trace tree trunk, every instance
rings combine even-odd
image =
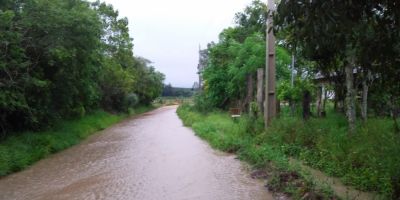
[[[263,94],[264,88],[264,70],[263,68],[259,68],[257,71],[257,103],[260,116],[263,112],[264,108],[263,104],[264,100],[264,92]]]
[[[334,86],[335,86],[334,93],[335,91],[335,110],[336,112],[345,113],[344,107],[344,103],[346,92],[345,87],[341,85],[346,85],[342,83],[345,82],[345,78],[340,82],[336,82]]]
[[[368,75],[364,74],[365,76],[363,77],[362,86],[362,101],[361,112],[361,116],[363,121],[366,121],[367,119],[368,99],[368,88],[367,81]]]
[[[308,120],[309,119],[311,114],[310,107],[311,99],[311,95],[309,91],[307,89],[305,92],[304,90],[303,97],[303,118],[304,120]]]
[[[322,107],[322,88],[323,87],[319,86],[317,88],[317,100],[316,104],[317,108],[317,116],[320,117],[321,117]]]
[[[323,87],[323,95],[324,93],[323,98],[322,111],[321,115],[322,117],[326,117],[326,108],[327,98],[328,100],[327,95],[327,91],[325,87]]]
[[[346,95],[346,113],[349,126],[349,132],[352,133],[355,131],[356,112],[355,103],[355,95],[354,84],[354,80],[353,69],[354,63],[353,61],[349,63],[345,66],[346,81],[345,79],[346,85],[346,90],[347,88]]]
[[[295,114],[295,106],[296,106],[294,101],[293,100],[289,100],[289,105],[291,112],[291,116],[294,116]]]
[[[395,133],[400,133],[400,127],[397,121],[398,116],[400,111],[399,112],[400,108],[399,110],[395,105],[396,105],[395,103],[395,99],[392,95],[389,102],[389,105],[391,109],[391,116],[393,120],[394,124],[394,129]]]

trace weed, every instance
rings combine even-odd
[[[195,111],[193,107],[184,104],[178,108],[178,114],[186,126],[191,126],[197,135],[208,142],[212,147],[226,152],[237,153],[239,158],[253,165],[255,168],[262,169],[268,168],[268,186],[270,190],[284,192],[298,199],[302,198],[305,194],[317,196],[316,194],[324,194],[327,199],[331,199],[333,194],[320,191],[310,180],[306,180],[292,168],[289,164],[288,158],[285,154],[292,146],[287,146],[278,147],[266,142],[267,137],[263,127],[262,121],[251,116],[242,115],[238,121],[234,121],[226,112],[210,111],[205,115]],[[285,127],[282,122],[274,122],[282,127]],[[277,137],[276,140],[281,140],[283,145],[284,139]],[[292,120],[294,124],[300,124],[296,120]],[[294,141],[296,141],[293,135]]]

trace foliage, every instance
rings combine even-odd
[[[118,18],[118,12],[114,10],[112,6],[98,2],[91,3],[81,0],[56,0],[52,1],[44,0],[36,0],[18,1],[4,0],[0,5],[0,125],[3,136],[16,131],[44,129],[61,119],[81,117],[86,113],[101,108],[112,111],[126,111],[133,103],[126,104],[130,94],[136,93],[141,104],[148,104],[161,93],[164,76],[158,72],[142,59],[134,56],[132,52],[133,45],[129,33],[127,18]]]
[[[289,163],[288,158],[281,149],[263,141],[259,136],[263,133],[263,127],[262,120],[255,123],[260,123],[259,129],[254,129],[254,120],[246,116],[243,116],[235,122],[226,112],[211,112],[207,114],[203,114],[196,111],[190,105],[184,104],[179,107],[177,112],[179,116],[183,121],[184,125],[192,127],[196,134],[208,142],[213,147],[220,150],[232,153],[237,153],[239,158],[248,162],[253,165],[256,169],[263,171],[262,173],[267,173],[268,179],[268,188],[271,190],[284,192],[292,195],[296,199],[301,199],[306,193],[316,193],[319,197],[327,199],[334,199],[333,194],[321,191],[320,187],[315,185],[311,179],[304,174],[295,172],[293,167]],[[294,178],[284,178],[289,176]]]
[[[223,30],[219,37],[219,42],[209,44],[207,51],[207,64],[205,68],[202,72],[204,83],[205,91],[204,95],[210,107],[225,108],[229,105],[235,104],[236,101],[244,99],[247,93],[246,88],[246,83],[248,76],[255,76],[257,69],[265,67],[266,44],[265,39],[265,29],[266,5],[260,1],[253,1],[243,12],[237,13],[235,18],[236,26]],[[290,73],[288,66],[291,61],[288,51],[283,46],[277,46],[277,77],[278,81],[289,79]]]
[[[139,95],[140,103],[147,105],[150,105],[153,100],[162,94],[163,86],[163,81],[165,77],[162,73],[156,71],[155,68],[150,65],[151,61],[148,60],[143,58],[137,58],[137,65],[139,69],[138,72],[138,77],[140,77],[140,81],[138,82],[136,86],[135,93]]]
[[[313,118],[305,124],[300,116],[292,117],[283,112],[280,119],[276,119],[268,130],[264,134],[260,135],[262,141],[270,144],[277,148],[279,148],[288,155],[303,160],[308,165],[321,170],[332,176],[340,177],[346,183],[354,186],[359,189],[367,191],[377,191],[388,198],[390,197],[396,199],[400,188],[398,186],[400,161],[397,155],[400,153],[400,139],[393,129],[393,122],[389,119],[370,118],[367,124],[358,123],[357,133],[349,137],[346,131],[348,126],[344,116],[330,111],[325,118]]]
[[[211,111],[214,109],[209,106],[213,104],[213,103],[207,95],[203,92],[198,92],[194,97],[194,109],[202,113],[206,113]]]
[[[357,1],[315,1],[302,0],[298,1],[282,1],[279,5],[274,17],[275,31],[284,37],[286,43],[299,49],[303,57],[310,61],[317,62],[313,70],[331,79],[338,98],[342,98],[342,91],[344,87],[344,79],[348,83],[354,82],[344,78],[344,69],[350,67],[347,74],[356,73],[356,86],[366,79],[368,73],[373,74],[373,87],[385,88],[384,96],[388,97],[385,104],[391,104],[389,109],[394,110],[400,106],[398,101],[400,94],[398,79],[400,75],[399,71],[400,39],[400,29],[398,25],[400,18],[399,5],[394,1],[382,1],[370,0],[361,2]],[[355,95],[347,88],[348,100],[355,101]],[[353,110],[354,106],[347,102],[348,111]],[[351,119],[352,111],[348,115],[349,122],[354,127]],[[381,92],[376,90],[374,92]]]
[[[306,161],[310,165],[332,175],[341,177],[343,181],[360,189],[376,191],[388,198],[396,199],[400,197],[399,178],[400,161],[395,155],[399,153],[399,126],[397,121],[400,104],[399,63],[400,48],[399,4],[394,1],[379,1],[371,0],[362,2],[350,1],[311,1],[305,0],[295,1],[281,1],[274,16],[275,26],[274,31],[278,39],[276,44],[277,84],[278,99],[291,102],[291,114],[295,109],[295,103],[302,100],[304,91],[308,91],[315,96],[315,84],[326,83],[330,97],[319,103],[323,106],[334,96],[335,106],[348,107],[347,117],[335,112],[328,113],[326,118],[315,119],[305,122],[297,116],[285,116],[286,106],[280,115],[286,117],[277,118],[266,132],[257,131],[257,121],[249,124],[243,129],[251,133],[236,134],[241,127],[231,125],[236,130],[224,129],[228,119],[220,119],[225,115],[217,112],[212,108],[225,108],[236,105],[247,96],[246,80],[250,76],[254,76],[257,69],[265,67],[265,16],[266,7],[259,1],[255,1],[242,12],[236,15],[236,26],[225,29],[220,35],[218,42],[209,44],[207,51],[208,64],[202,72],[204,80],[204,93],[198,96],[193,108],[182,107],[181,117],[195,123],[191,126],[202,137],[209,141],[211,145],[223,150],[241,153],[247,146],[242,144],[250,141],[255,143],[246,157],[256,163],[265,164],[265,156],[273,149]],[[375,111],[375,115],[383,118],[368,117],[368,123],[357,122],[355,115],[357,96],[365,96],[362,89],[364,80],[369,88],[367,96],[369,109]],[[294,85],[290,84],[290,53],[296,56]],[[346,134],[346,129],[354,130],[353,135]],[[255,138],[247,137],[245,141],[242,135],[251,135]],[[246,117],[237,123],[244,123]]]
[[[306,91],[313,91],[314,85],[312,82],[307,79],[305,79],[297,78],[294,82],[293,87],[291,84],[288,80],[284,80],[279,82],[277,89],[277,98],[280,100],[294,102],[299,102],[302,100],[303,92]]]
[[[134,93],[129,93],[125,98],[125,103],[126,107],[131,108],[133,108],[138,105],[139,101],[139,99],[138,95],[137,95]]]
[[[267,132],[262,129],[250,129],[254,124],[254,120],[247,120],[246,115],[235,123],[227,113],[213,112],[206,115],[197,112],[187,105],[182,105],[177,111],[186,126],[191,126],[198,135],[209,142],[215,148],[230,152],[237,152],[241,158],[259,167],[266,166],[271,160],[277,168],[288,169],[287,157],[293,157],[305,161],[306,164],[323,171],[329,175],[339,177],[347,184],[352,185],[359,189],[367,191],[376,191],[388,198],[397,199],[399,188],[398,181],[400,177],[399,171],[400,163],[398,155],[400,151],[400,137],[393,132],[392,122],[388,119],[371,119],[367,126],[358,125],[357,134],[349,138],[346,131],[347,125],[345,117],[339,114],[329,113],[327,119],[314,118],[305,123],[300,116],[292,117],[288,114],[282,112],[282,117],[273,121]]]

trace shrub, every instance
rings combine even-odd
[[[201,92],[194,96],[194,109],[200,112],[205,113],[212,111],[213,106],[214,107],[211,101],[207,97],[205,93]]]
[[[136,106],[139,102],[139,98],[138,95],[137,95],[134,93],[129,93],[125,98],[125,104],[127,108],[132,108]]]
[[[236,123],[225,112],[213,112],[206,114],[200,114],[188,105],[183,105],[178,110],[179,115],[186,125],[192,126],[197,135],[209,142],[213,147],[225,151],[238,153],[240,158],[258,167],[266,166],[271,162],[278,168],[283,169],[287,168],[287,157],[290,156],[301,160],[308,165],[314,168],[319,169],[329,175],[339,177],[347,184],[366,191],[376,191],[385,197],[395,199],[400,196],[400,145],[400,136],[393,131],[393,121],[389,119],[369,119],[367,124],[359,123],[356,134],[349,135],[345,117],[335,113],[329,113],[326,118],[313,118],[306,122],[299,117],[290,117],[284,116],[274,120],[268,130],[264,131],[262,121],[257,122],[254,118],[244,115]]]

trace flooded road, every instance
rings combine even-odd
[[[196,137],[191,130],[183,126],[176,114],[176,106],[168,106],[142,115],[136,118],[127,120],[95,135],[78,145],[38,162],[27,170],[0,179],[0,200],[23,199],[37,200],[42,199],[50,200],[63,199],[88,199],[129,199],[148,200],[169,199],[173,200],[190,199],[224,199],[229,200],[236,199],[253,200],[264,199],[273,199],[263,186],[262,182],[250,178],[249,173],[241,163],[232,156],[213,150],[203,141]]]

